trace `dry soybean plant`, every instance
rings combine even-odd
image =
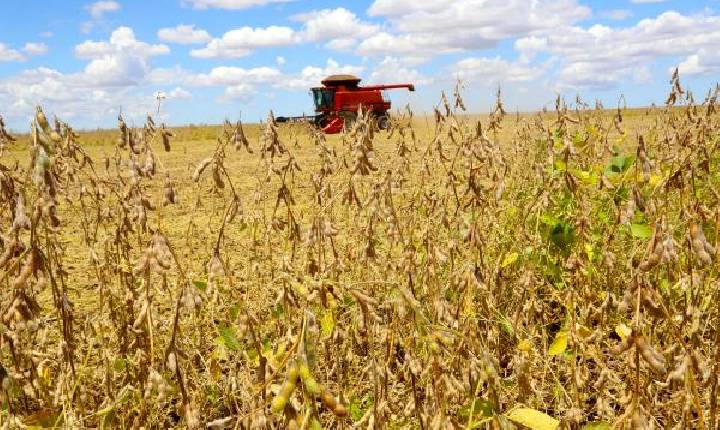
[[[71,126],[56,118],[51,124],[40,106],[30,126],[29,142],[11,137],[0,117],[0,427],[278,429],[356,428],[487,429],[716,429],[719,422],[720,308],[718,304],[720,116],[717,111],[717,87],[698,105],[675,73],[666,105],[642,111],[626,110],[623,97],[611,112],[576,99],[573,106],[558,96],[554,112],[508,116],[499,90],[490,116],[467,116],[460,86],[448,97],[443,93],[426,127],[408,108],[394,116],[389,132],[380,132],[371,113],[360,110],[338,140],[303,125],[278,125],[271,111],[258,136],[251,126],[225,121],[211,147],[200,143],[202,155],[179,163],[172,155],[188,147],[181,134],[148,116],[142,128],[131,128],[120,115],[115,145],[96,157]]]

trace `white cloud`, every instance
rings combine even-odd
[[[195,82],[196,74],[178,65],[167,68],[153,68],[146,76],[146,80],[149,84],[156,85],[171,85],[175,84],[190,85],[197,82]]]
[[[125,52],[119,52],[111,55],[107,55],[97,59],[92,60],[84,69],[83,74],[90,84],[94,86],[107,87],[124,87],[137,85],[143,82],[150,69],[149,65],[144,57],[135,55]]]
[[[364,66],[341,65],[336,61],[332,59],[327,59],[325,67],[307,66],[301,70],[299,74],[292,76],[286,76],[276,81],[275,87],[293,90],[306,90],[311,87],[320,85],[320,81],[329,75],[336,74],[348,74],[359,75],[364,71]]]
[[[610,88],[618,83],[638,76],[638,70],[651,64],[661,58],[687,57],[683,65],[684,69],[690,73],[709,73],[720,70],[715,49],[720,43],[720,16],[698,15],[687,16],[673,11],[662,14],[655,18],[641,20],[636,25],[624,28],[613,28],[596,24],[588,28],[576,27],[559,28],[545,33],[546,45],[540,49],[558,58],[561,65],[558,84],[560,88]]]
[[[200,29],[195,29],[195,25],[188,25],[180,24],[175,27],[167,28],[161,28],[157,33],[158,38],[166,42],[181,44],[192,44],[205,43],[211,40],[211,36],[207,31]]]
[[[528,62],[534,58],[536,54],[547,49],[547,40],[548,39],[534,36],[530,36],[515,40],[514,47],[521,55],[520,61]]]
[[[399,16],[417,12],[439,12],[444,9],[446,4],[442,2],[407,0],[375,0],[368,10],[368,14],[371,16]]]
[[[98,1],[86,6],[85,8],[93,19],[98,20],[102,19],[106,13],[110,12],[114,12],[120,10],[121,6],[118,2],[114,1]]]
[[[720,72],[720,53],[715,49],[710,49],[702,48],[697,53],[687,56],[678,66],[679,72],[684,75],[714,74]],[[668,73],[673,73],[670,69]]]
[[[40,37],[47,38],[53,37],[54,33],[50,31],[45,31],[38,34]]]
[[[383,56],[387,55],[405,57],[423,58],[427,61],[435,55],[459,52],[471,47],[466,43],[470,41],[460,34],[439,36],[430,33],[394,35],[386,32],[380,32],[362,41],[356,49],[356,54],[367,56]],[[475,49],[487,49],[495,46],[498,41],[489,41],[478,41],[471,46]]]
[[[35,56],[45,54],[47,51],[47,46],[42,43],[38,43],[28,42],[23,46],[22,51],[12,48],[0,42],[0,63],[5,62],[14,62],[25,61],[28,56]]]
[[[115,12],[121,10],[121,5],[115,1],[108,1],[104,0],[102,1],[98,1],[85,6],[85,10],[89,13],[91,19],[82,23],[79,30],[83,33],[89,33],[98,24],[102,22],[107,13]]]
[[[255,28],[246,26],[226,32],[222,37],[212,39],[204,48],[191,50],[190,55],[196,58],[211,59],[226,58],[240,58],[250,55],[254,49],[296,45],[304,43],[329,41],[325,46],[331,49],[344,50],[348,49],[356,44],[355,37],[368,37],[379,30],[379,26],[363,22],[353,13],[346,9],[342,8],[318,10],[292,16],[291,20],[303,24],[299,30],[286,26],[274,26]]]
[[[114,30],[111,34],[109,41],[99,41],[99,42],[87,40],[75,46],[75,54],[78,58],[95,60],[104,58],[106,56],[124,52],[130,55],[145,58],[158,55],[168,54],[170,50],[165,44],[150,44],[137,40],[133,30],[128,27],[121,26]]]
[[[197,9],[207,9],[212,8],[234,10],[239,10],[253,7],[262,6],[274,3],[284,3],[294,0],[182,0],[182,4]]]
[[[168,93],[167,94],[167,98],[172,99],[188,99],[192,98],[192,94],[188,91],[184,89],[181,87],[176,87]]]
[[[301,37],[305,41],[314,42],[338,39],[360,38],[367,37],[375,33],[379,30],[379,26],[360,21],[355,14],[344,8],[340,7],[335,9],[326,9],[295,15],[291,18],[295,21],[300,22],[304,24]]]
[[[282,56],[277,56],[275,60],[277,65],[281,66],[285,64],[286,63],[286,59]]]
[[[102,56],[111,54],[114,50],[112,46],[107,42],[98,42],[87,40],[82,43],[75,46],[74,50],[76,58],[85,59],[91,59],[98,58]]]
[[[94,21],[86,21],[81,24],[80,29],[81,33],[82,33],[86,34],[91,32],[93,27],[94,27],[95,23]]]
[[[471,82],[479,83],[485,85],[495,84],[505,82],[525,82],[534,81],[540,78],[544,71],[542,67],[532,66],[517,62],[509,62],[499,57],[469,57],[456,63],[454,70],[454,74],[459,78]]]
[[[237,84],[226,88],[223,94],[220,98],[220,101],[229,102],[237,101],[246,102],[250,101],[256,93],[256,89],[253,85],[245,84]]]
[[[190,55],[196,58],[238,58],[249,55],[253,49],[259,48],[274,47],[291,45],[298,42],[298,37],[292,28],[281,26],[269,26],[271,27],[260,28],[244,27],[226,32],[221,38],[212,39],[205,48],[195,49],[190,52]]]
[[[24,45],[23,50],[26,54],[35,56],[36,55],[41,55],[46,54],[48,50],[47,46],[43,43],[35,43],[29,42]]]
[[[32,107],[39,102],[47,106],[48,111],[56,111],[65,119],[81,118],[81,125],[105,120],[117,114],[119,106],[125,106],[128,114],[152,110],[152,101],[146,102],[147,94],[140,89],[148,85],[151,74],[151,57],[169,52],[168,48],[163,45],[153,45],[137,40],[131,28],[119,26],[111,35],[108,41],[87,41],[76,46],[76,56],[88,61],[81,70],[73,73],[62,73],[54,69],[43,67],[23,71],[13,76],[0,80],[0,105],[9,106],[7,116],[24,121],[26,116],[32,114]],[[24,50],[37,54],[44,48],[38,44],[27,44]]]
[[[398,30],[402,32],[433,32],[437,30],[465,31],[472,30],[477,36],[492,40],[496,40],[525,34],[535,31],[555,28],[590,17],[590,9],[573,0],[458,0],[439,10],[430,9],[404,15],[392,20]]]
[[[607,19],[614,20],[624,20],[632,16],[633,16],[633,12],[628,9],[615,9],[607,11],[601,13],[600,16]]]
[[[573,0],[457,0],[449,3],[441,2],[402,0],[375,0],[367,12],[373,16],[387,17],[393,29],[378,33],[362,41],[357,50],[357,54],[375,56],[396,55],[410,55],[430,58],[440,54],[492,48],[503,40],[527,36],[578,22],[590,16],[590,9]]]
[[[260,67],[248,69],[238,67],[223,66],[213,68],[209,73],[197,75],[194,79],[197,85],[212,86],[216,86],[220,85],[227,86],[231,86],[243,84],[252,84],[273,82],[280,79],[282,73],[277,69],[270,67]]]
[[[423,85],[428,85],[433,82],[433,78],[424,75],[417,70],[410,67],[399,58],[387,56],[383,60],[376,64],[367,81],[369,83],[401,83],[412,83],[418,86]]]
[[[695,54],[689,56],[678,65],[678,69],[680,74],[687,75],[692,75],[704,73],[706,72],[706,68],[701,65],[701,60],[699,55]]]
[[[85,72],[65,74],[53,69],[40,67],[35,69],[27,70],[0,82],[0,104],[10,107],[6,115],[22,125],[32,114],[34,104],[41,103],[46,108],[46,112],[56,112],[63,120],[77,120],[77,126],[90,126],[117,115],[119,106],[124,106],[123,111],[130,115],[139,114],[153,110],[153,104],[151,98],[146,102],[132,87],[105,89],[97,85]]]
[[[652,82],[652,74],[648,66],[641,66],[634,69],[632,78],[635,83],[640,84],[646,84]]]
[[[357,45],[358,41],[353,38],[337,38],[339,39],[334,39],[326,43],[324,46],[329,49],[336,51],[349,51]]]
[[[7,62],[22,61],[24,58],[20,52],[7,46],[6,44],[0,43],[0,62]]]

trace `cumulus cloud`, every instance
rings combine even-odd
[[[446,7],[444,2],[437,2],[409,0],[375,0],[367,11],[370,16],[388,16],[393,17],[420,12],[440,12]]]
[[[326,47],[332,49],[343,50],[348,49],[357,43],[356,38],[368,37],[379,30],[379,26],[363,22],[352,12],[344,8],[318,10],[292,16],[291,20],[302,24],[300,29],[286,26],[274,26],[254,28],[246,26],[228,31],[219,38],[214,38],[203,48],[192,50],[190,54],[196,58],[211,59],[228,58],[241,58],[249,55],[256,49],[296,45],[304,43],[327,42]]]
[[[454,69],[455,76],[465,81],[480,83],[485,85],[506,82],[525,82],[534,81],[540,78],[544,71],[542,67],[532,66],[517,62],[510,62],[499,57],[468,57],[456,63]]]
[[[252,99],[257,92],[257,85],[272,83],[281,79],[283,75],[278,69],[270,67],[245,68],[228,66],[211,68],[210,72],[198,75],[193,78],[193,85],[205,86],[224,87],[223,95],[219,98],[221,102],[246,102]]]
[[[519,61],[528,62],[534,58],[538,53],[547,49],[547,39],[542,37],[530,36],[528,37],[520,38],[515,41],[514,46],[515,50],[521,54]]]
[[[209,9],[211,8],[233,10],[239,10],[276,3],[284,3],[294,0],[182,0],[182,4],[197,9]]]
[[[151,57],[168,53],[169,49],[164,45],[154,45],[137,40],[131,28],[120,27],[113,31],[108,41],[87,41],[75,46],[76,57],[88,61],[81,70],[73,73],[63,73],[54,69],[43,67],[27,70],[0,81],[0,105],[10,106],[8,116],[17,118],[29,113],[37,102],[47,105],[49,110],[61,112],[63,117],[70,119],[75,115],[81,117],[86,124],[92,121],[103,120],[112,112],[117,113],[118,105],[133,106],[139,109],[145,107],[144,94],[138,94],[138,89],[149,84],[152,70]],[[37,53],[43,50],[43,46],[26,45],[27,51]]]
[[[174,27],[158,29],[157,35],[159,39],[169,43],[186,44],[193,44],[206,43],[212,39],[210,35],[207,31],[200,29],[196,29],[194,25],[189,25],[181,24]]]
[[[715,49],[706,49],[704,48],[699,50],[696,54],[689,55],[682,61],[678,65],[679,72],[683,75],[696,75],[717,73],[720,72],[720,53]],[[672,73],[671,69],[668,73]]]
[[[42,103],[47,112],[56,112],[65,120],[72,120],[78,127],[91,126],[117,115],[119,106],[123,106],[126,114],[153,111],[153,100],[139,95],[130,87],[110,89],[95,86],[84,73],[65,74],[53,69],[41,67],[36,69],[26,70],[0,82],[0,102],[9,108],[7,112],[8,118],[22,124],[31,116],[35,104]]]
[[[41,55],[46,54],[48,50],[47,46],[43,43],[35,43],[29,42],[24,45],[23,50],[26,54],[31,55]]]
[[[75,46],[75,54],[77,58],[96,60],[117,53],[124,52],[131,55],[145,58],[158,55],[168,54],[170,51],[166,45],[160,44],[150,44],[137,40],[133,31],[130,27],[121,26],[113,31],[108,41],[95,41],[87,40]]]
[[[120,10],[121,6],[118,2],[114,1],[97,1],[85,7],[88,12],[93,19],[98,20],[102,19],[106,13],[110,12],[114,12]]]
[[[357,54],[365,56],[391,56],[418,59],[417,63],[428,61],[436,55],[461,52],[468,49],[486,49],[494,47],[498,41],[477,40],[469,44],[469,40],[461,34],[449,35],[441,37],[428,33],[416,34],[404,34],[396,35],[385,32],[380,32],[362,41],[355,50]]]
[[[362,21],[352,12],[344,8],[340,7],[335,9],[324,9],[296,15],[290,18],[295,21],[300,22],[304,24],[300,34],[302,41],[310,42],[331,41],[329,47],[334,47],[347,46],[349,43],[354,44],[356,38],[362,38],[367,37],[375,33],[379,30],[379,26]]]
[[[228,87],[224,90],[223,94],[220,98],[220,101],[229,102],[247,102],[251,100],[257,92],[255,86],[249,84],[241,83],[242,84],[233,85]]]
[[[86,21],[81,24],[81,32],[85,33],[89,33],[96,25],[102,21],[107,13],[119,11],[122,7],[118,2],[110,0],[101,0],[103,1],[98,1],[85,6],[85,9],[91,17],[90,21]]]
[[[170,99],[188,99],[192,98],[192,94],[188,91],[184,89],[181,87],[176,87],[168,93],[167,94],[167,98]]]
[[[401,59],[394,57],[388,56],[376,64],[368,79],[368,83],[393,83],[401,81],[414,83],[417,86],[422,86],[432,84],[434,79],[421,73],[407,64]]]
[[[276,82],[274,86],[280,88],[292,90],[305,90],[311,87],[319,85],[322,79],[329,75],[336,74],[347,74],[360,75],[364,70],[364,66],[341,65],[336,61],[332,59],[327,59],[325,67],[309,66],[302,69],[299,74],[284,77]]]
[[[78,58],[92,60],[85,67],[83,73],[85,79],[97,86],[127,86],[137,84],[145,80],[151,69],[149,59],[154,56],[167,54],[171,51],[166,45],[158,44],[151,44],[137,40],[132,28],[122,26],[113,31],[108,41],[85,41],[75,47],[75,54]]]
[[[329,49],[336,51],[349,51],[357,45],[358,41],[354,38],[337,38],[339,39],[334,39],[327,42],[324,46]]]
[[[411,54],[418,57],[432,57],[439,54],[494,48],[502,40],[528,36],[544,31],[578,22],[590,16],[590,9],[573,0],[458,0],[449,3],[437,2],[419,2],[408,0],[375,0],[368,10],[369,15],[387,18],[392,26],[390,30],[368,37],[359,44],[357,51],[360,55],[380,56],[389,55],[402,56]]]
[[[249,55],[253,49],[283,46],[291,45],[297,42],[298,37],[292,28],[281,26],[269,26],[271,27],[260,28],[244,27],[226,32],[221,38],[212,39],[204,48],[191,50],[190,55],[196,58],[212,59],[221,58],[237,58]]]
[[[536,51],[548,53],[560,60],[559,84],[560,88],[609,88],[624,80],[634,79],[641,69],[662,58],[686,57],[682,65],[687,73],[708,73],[720,71],[715,48],[720,44],[720,17],[709,15],[697,15],[689,16],[670,11],[662,14],[655,18],[643,19],[633,26],[622,28],[616,28],[600,25],[594,25],[587,28],[575,26],[546,32],[543,45],[537,47]]]
[[[28,57],[42,55],[47,52],[47,46],[42,43],[27,42],[21,50],[12,48],[0,42],[0,63],[5,62],[16,62],[28,60]]]
[[[600,16],[607,19],[614,20],[624,20],[632,16],[633,16],[633,12],[628,9],[615,9],[607,11],[601,13]]]
[[[243,83],[252,84],[273,82],[282,76],[281,72],[277,69],[270,67],[260,67],[247,69],[245,68],[228,66],[214,67],[209,73],[196,75],[195,80],[198,85],[212,86],[223,85],[227,86],[238,85]]]
[[[20,61],[24,59],[24,58],[20,52],[7,46],[6,44],[0,43],[0,62],[7,62]]]
[[[195,81],[196,74],[178,65],[172,67],[162,68],[154,68],[147,73],[146,78],[147,82],[154,85],[172,85],[176,84],[187,85],[192,85]]]

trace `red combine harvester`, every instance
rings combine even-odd
[[[410,91],[415,91],[414,84],[396,84],[367,86],[363,87],[359,86],[361,79],[352,75],[332,75],[321,81],[322,87],[315,87],[311,89],[314,102],[316,115],[312,116],[288,117],[277,117],[276,122],[298,122],[305,121],[312,122],[327,134],[335,134],[341,132],[345,124],[350,124],[355,120],[359,106],[365,111],[371,111],[380,129],[387,129],[389,125],[388,111],[391,107],[391,102],[383,98],[381,91],[391,89],[406,88]]]

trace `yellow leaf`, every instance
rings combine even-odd
[[[476,315],[476,305],[471,294],[465,294],[463,301],[463,316],[470,318],[474,318]]]
[[[329,309],[333,309],[337,308],[337,302],[332,293],[328,292],[327,292],[326,296],[326,300],[327,306]]]
[[[507,414],[507,418],[514,422],[515,422],[533,430],[556,430],[559,426],[560,422],[552,417],[544,413],[531,408],[519,408],[513,410]]]
[[[523,340],[518,343],[517,348],[522,351],[527,352],[531,350],[532,348],[532,344],[530,341],[526,340]]]
[[[519,255],[516,251],[512,253],[508,254],[503,261],[501,265],[502,268],[504,268],[511,265],[515,262],[517,261]]]
[[[291,283],[291,286],[296,293],[303,298],[308,296],[309,292],[308,290],[302,283],[298,282],[295,282]]]
[[[623,324],[619,324],[615,327],[615,331],[621,339],[623,342],[632,333],[632,329],[629,328],[626,324],[622,323]]]
[[[549,348],[548,354],[551,356],[559,355],[564,353],[567,347],[567,331],[561,329],[556,335],[552,343]]]
[[[323,315],[320,321],[321,333],[323,338],[329,338],[332,334],[335,324],[334,316],[331,310],[326,310]]]
[[[593,333],[590,329],[584,326],[578,324],[576,328],[576,330],[577,334],[583,338],[587,338],[590,337]]]

